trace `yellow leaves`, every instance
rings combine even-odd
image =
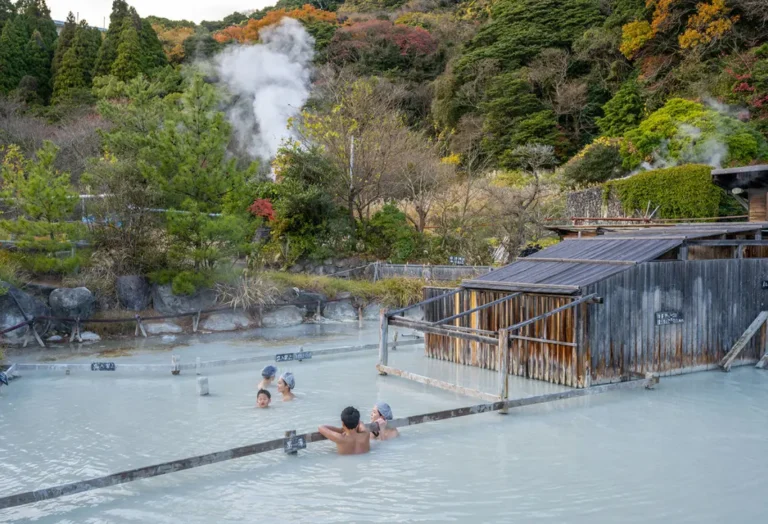
[[[184,58],[184,51],[183,44],[185,40],[193,35],[195,31],[192,27],[167,28],[159,24],[153,24],[152,26],[162,44],[164,51],[170,63],[181,63]]]
[[[639,20],[627,24],[622,27],[622,42],[620,46],[621,53],[626,57],[630,59],[648,42],[654,38],[655,33],[650,23],[644,20]]]
[[[454,153],[442,158],[441,159],[441,163],[449,165],[453,165],[456,166],[460,165],[461,161],[461,157],[458,153]]]
[[[700,46],[709,44],[721,38],[733,28],[733,24],[739,20],[738,16],[729,17],[731,10],[725,4],[725,0],[713,0],[709,2],[704,2],[697,4],[697,12],[689,18],[686,31],[677,39],[682,49],[694,49]]]

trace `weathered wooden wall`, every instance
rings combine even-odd
[[[525,340],[511,339],[508,366],[510,374],[573,386],[584,386],[584,365],[578,366],[577,348]],[[494,332],[547,312],[572,301],[573,297],[531,294],[519,296],[497,305],[458,319],[450,324]],[[425,350],[428,356],[439,359],[498,371],[498,346],[459,339],[443,335],[425,334]],[[425,320],[433,322],[499,299],[512,293],[487,290],[464,290],[457,294],[425,306]],[[567,310],[524,327],[517,334],[526,337],[573,343],[576,335],[575,322],[575,310]],[[428,299],[446,292],[445,288],[425,288],[424,298]]]
[[[629,371],[644,373],[650,371],[665,374],[680,374],[714,367],[755,318],[768,305],[768,289],[762,289],[763,280],[768,280],[768,259],[730,259],[645,263],[588,287],[584,293],[596,293],[604,299],[604,305],[589,305],[587,346],[582,349],[591,354],[593,384],[618,380],[621,375]],[[767,336],[763,329],[742,352],[741,359],[758,360],[764,351]],[[655,314],[660,311],[677,311],[682,313],[683,323],[657,326]]]

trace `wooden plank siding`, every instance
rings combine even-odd
[[[768,259],[731,259],[645,263],[585,288],[584,293],[596,293],[605,300],[602,306],[592,305],[588,307],[588,327],[593,383],[605,383],[619,380],[629,372],[643,373],[652,372],[664,375],[681,374],[698,370],[713,369],[768,303],[768,290],[761,289],[763,280],[768,280]],[[765,344],[766,330],[761,330],[747,345],[740,356],[743,363],[755,362],[761,357]],[[680,311],[683,316],[683,323],[656,326],[655,313],[660,311]]]
[[[548,343],[512,338],[509,343],[509,356],[507,364],[510,374],[576,387],[584,387],[584,366],[579,366],[577,348]],[[455,320],[448,324],[490,331],[497,331],[567,304],[574,299],[570,296],[526,294]],[[448,336],[425,333],[425,351],[429,357],[498,371],[498,346],[459,339]],[[501,291],[464,289],[459,294],[425,305],[425,321],[434,322],[494,301],[513,293]],[[524,337],[574,343],[577,335],[574,308],[551,316],[524,327],[514,334]],[[425,300],[444,293],[446,289],[426,287],[424,293]]]

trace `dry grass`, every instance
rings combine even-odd
[[[274,303],[279,289],[270,281],[263,276],[249,269],[245,269],[239,277],[237,277],[233,283],[219,283],[215,286],[218,303],[234,308],[245,309],[249,309]]]

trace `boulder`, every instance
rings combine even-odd
[[[340,292],[336,294],[335,298],[341,300],[348,299],[352,299],[352,293],[350,292]]]
[[[267,328],[278,327],[289,327],[299,325],[303,323],[304,317],[301,310],[295,306],[285,306],[271,311],[265,312],[262,318],[262,326]]]
[[[154,308],[156,311],[164,315],[170,315],[195,312],[212,308],[216,302],[216,295],[214,291],[210,289],[201,290],[192,295],[177,295],[173,294],[170,283],[165,285],[154,285],[152,288],[152,297]]]
[[[280,301],[294,305],[305,310],[309,314],[319,313],[318,306],[319,304],[321,310],[328,299],[325,294],[303,291],[297,289],[293,289],[281,295]]]
[[[101,340],[101,337],[97,334],[92,332],[86,331],[81,333],[81,338],[83,342],[96,342]]]
[[[171,333],[182,333],[183,331],[182,327],[175,323],[170,321],[161,322],[145,323],[143,325],[148,335],[157,335]]]
[[[51,343],[61,343],[65,341],[64,337],[60,335],[52,335],[46,339],[46,342]]]
[[[216,313],[211,315],[204,320],[201,325],[204,330],[213,331],[232,331],[247,328],[252,325],[252,321],[248,315],[242,311],[225,311],[227,312]]]
[[[116,289],[119,302],[122,307],[129,310],[140,311],[147,309],[151,301],[151,288],[146,278],[136,275],[122,276],[117,278],[116,285]]]
[[[84,287],[76,288],[59,288],[50,293],[49,302],[54,317],[74,318],[87,319],[91,317],[94,311],[95,305],[95,299],[91,291]]]
[[[352,321],[358,319],[358,313],[356,308],[352,304],[350,300],[341,300],[343,301],[330,302],[326,305],[323,312],[323,316],[331,320],[342,321]]]
[[[0,331],[22,323],[26,320],[24,316],[15,303],[14,297],[24,311],[30,317],[47,316],[51,314],[50,309],[40,300],[7,283],[0,281]],[[13,344],[23,343],[29,328],[23,327],[0,336],[0,340]],[[45,335],[48,322],[42,320],[34,325],[41,337]]]
[[[382,309],[382,305],[378,303],[371,303],[364,307],[363,316],[364,320],[380,320],[380,310]]]

